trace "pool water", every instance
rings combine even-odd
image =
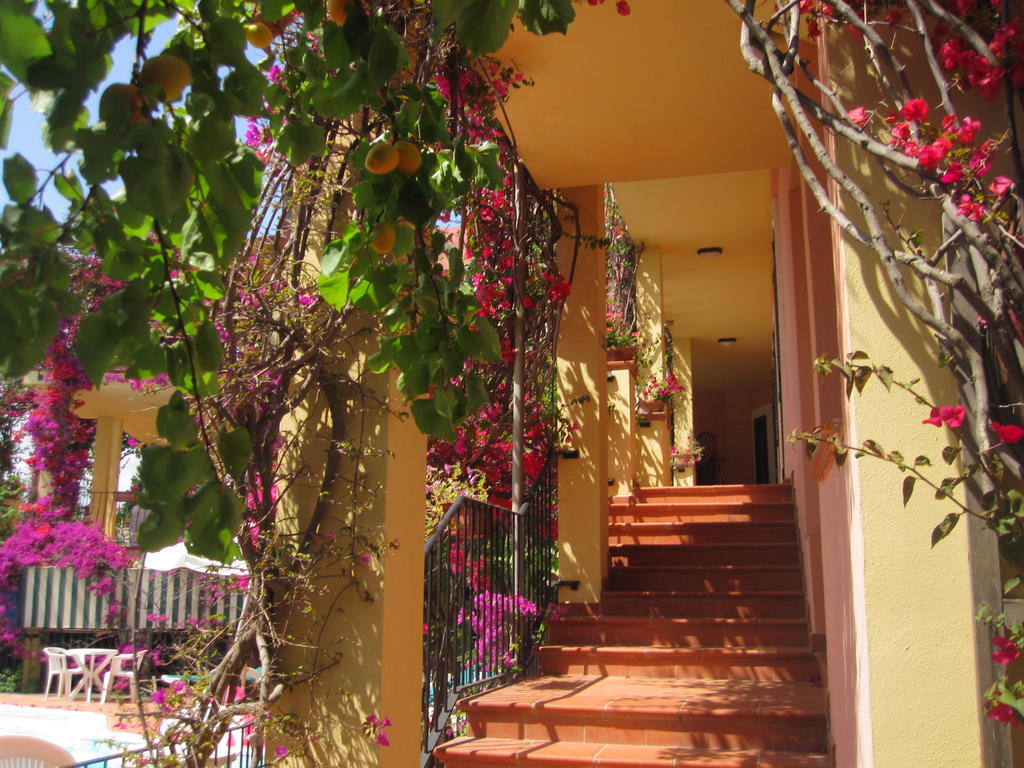
[[[43,708],[0,705],[0,735],[25,735],[45,739],[61,746],[72,754],[77,762],[118,753],[125,749],[134,749],[144,746],[144,741],[139,734],[109,731],[106,714]]]

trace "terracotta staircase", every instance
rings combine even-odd
[[[473,735],[440,745],[434,753],[449,768],[516,765],[681,768],[827,768],[826,696],[810,646],[791,493],[788,485],[639,489],[637,503],[612,505],[610,523],[611,574],[599,604],[571,604],[550,624],[549,645],[539,648],[540,676],[460,701]]]

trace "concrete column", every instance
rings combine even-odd
[[[604,345],[605,313],[605,251],[581,248],[574,272],[572,289],[563,312],[559,331],[557,364],[559,403],[567,404],[583,396],[590,398],[585,402],[568,405],[565,410],[566,419],[578,426],[573,439],[580,456],[574,459],[561,459],[559,465],[559,570],[561,579],[581,581],[578,591],[562,590],[561,599],[569,601],[595,601],[599,599],[602,581],[607,574],[608,494],[607,363]],[[603,237],[603,193],[600,186],[562,189],[563,197],[578,206],[583,235]],[[560,270],[568,276],[572,265],[573,242],[566,236],[559,245]]]
[[[673,338],[673,370],[677,378],[686,389],[677,399],[674,412],[674,444],[681,449],[689,446],[691,440],[694,436],[693,431],[693,380],[691,338]],[[692,466],[681,472],[673,471],[672,485],[683,486],[694,486],[696,474]]]
[[[651,350],[650,370],[640,372],[640,387],[645,383],[646,375],[661,376],[668,374],[665,363],[662,254],[659,249],[649,248],[642,252],[639,259],[636,280],[637,320],[641,335]],[[667,418],[650,418],[644,420],[650,423],[643,426],[637,431],[637,473],[640,484],[644,486],[663,486],[671,484],[670,450]]]
[[[91,519],[97,522],[107,535],[114,537],[116,530],[116,515],[115,494],[118,489],[123,428],[121,420],[112,416],[106,415],[97,418],[92,473],[91,499],[89,513]]]
[[[340,545],[344,561],[327,565],[317,579],[324,587],[307,611],[296,610],[285,622],[295,639],[309,638],[309,648],[292,647],[282,657],[285,673],[305,674],[316,668],[322,671],[309,685],[296,687],[281,703],[281,711],[295,714],[314,736],[311,747],[317,764],[375,766],[419,765],[421,729],[423,552],[426,439],[416,428],[389,375],[371,375],[363,363],[377,343],[367,333],[346,366],[345,375],[366,389],[341,389],[340,393],[345,418],[339,443],[322,392],[294,417],[289,430],[300,434],[298,453],[285,459],[301,473],[282,501],[279,526],[284,535],[304,528],[319,498],[320,478],[306,468],[323,466],[324,451],[343,450],[339,483],[319,533]],[[369,714],[391,719],[387,732],[391,746],[381,747],[362,733],[362,724]],[[365,390],[388,402],[388,411],[376,398],[364,395]],[[372,548],[380,543],[386,548],[380,557]],[[359,454],[348,446],[362,446]]]
[[[608,383],[608,471],[610,479],[614,481],[610,488],[614,496],[627,498],[631,495],[633,482],[637,475],[637,431],[635,367],[629,362],[613,362],[609,364]]]

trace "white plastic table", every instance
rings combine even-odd
[[[113,657],[117,655],[118,651],[114,649],[94,648],[77,648],[75,649],[68,649],[67,653],[83,670],[82,678],[75,687],[68,694],[68,699],[73,699],[84,687],[87,702],[91,702],[91,697],[94,687],[98,693],[102,688],[102,674],[110,664]]]

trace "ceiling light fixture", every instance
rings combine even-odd
[[[731,346],[735,344],[737,340],[735,337],[725,337],[717,339],[717,343],[722,346],[727,347]]]
[[[703,247],[696,250],[698,254],[710,259],[722,254],[723,250],[721,247],[714,246],[716,247]]]

